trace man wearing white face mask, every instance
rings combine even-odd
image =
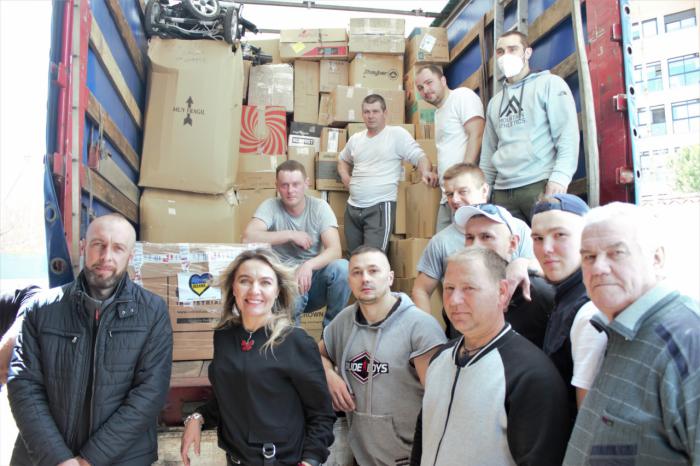
[[[570,89],[564,80],[548,71],[532,72],[528,66],[532,51],[525,35],[517,31],[509,31],[498,39],[496,48],[497,64],[505,76],[502,90],[491,99],[487,108],[486,122],[480,158],[480,166],[493,190],[492,202],[507,208],[512,215],[529,223],[531,208],[542,193],[548,196],[560,193],[565,193],[577,167],[579,150],[579,133],[576,108]]]

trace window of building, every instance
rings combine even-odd
[[[641,136],[646,136],[650,135],[655,136],[666,134],[666,122],[664,105],[641,109],[638,110],[638,131]]]
[[[661,70],[661,64],[659,60],[655,62],[647,63],[645,67],[646,81],[646,91],[651,92],[658,91],[663,89],[662,75]]]
[[[696,26],[696,20],[695,9],[691,9],[668,15],[664,15],[665,32],[670,32],[686,28]]]
[[[680,102],[672,103],[672,108],[673,132],[676,134],[681,134],[696,133],[700,132],[700,99],[694,99]]]
[[[634,67],[633,76],[633,80],[635,84],[639,84],[643,82],[642,67],[642,65],[637,65],[635,66]]]
[[[670,88],[692,85],[700,83],[700,61],[699,54],[697,53],[669,59],[668,62],[669,84]]]
[[[654,18],[642,22],[642,31],[644,37],[650,37],[658,35],[657,20]]]
[[[637,22],[632,24],[631,28],[632,36],[632,40],[636,40],[640,38],[641,34],[640,28],[640,24]]]

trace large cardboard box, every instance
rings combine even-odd
[[[348,123],[346,127],[348,134],[348,138],[357,133],[366,129],[366,125],[363,123]],[[404,128],[411,136],[415,138],[415,128],[413,124],[395,124],[392,126],[400,126]]]
[[[289,147],[313,147],[317,153],[320,149],[322,126],[314,123],[306,123],[294,121],[290,125]]]
[[[347,130],[340,128],[335,128],[323,127],[321,134],[320,152],[341,152],[344,148],[347,141]]]
[[[198,194],[171,190],[145,189],[140,200],[140,240],[157,243],[240,243],[241,227],[237,222],[238,206],[234,191],[232,189],[221,195]]]
[[[399,35],[403,36],[405,33],[405,20],[401,18],[351,18],[349,25],[349,34],[352,35],[360,34],[383,35]]]
[[[294,121],[316,124],[318,119],[319,101],[319,62],[300,60],[294,61]]]
[[[337,191],[347,191],[337,171],[338,153],[330,152],[320,152],[316,162],[316,189],[320,190]]]
[[[293,90],[294,72],[290,64],[267,64],[251,67],[249,79],[249,87],[247,104],[253,106],[283,106],[288,113],[294,111],[294,95]]]
[[[417,267],[424,250],[430,239],[418,238],[409,238],[411,239],[390,240],[390,253],[389,255],[390,263],[396,277],[409,278],[415,278],[418,274]]]
[[[348,79],[349,65],[347,61],[333,60],[320,60],[320,92],[331,92],[336,85],[348,85]]]
[[[436,233],[435,229],[438,209],[441,197],[441,190],[438,188],[433,188],[429,187],[423,183],[417,183],[407,187],[407,212],[406,233],[407,237],[414,238],[432,238]]]
[[[257,189],[274,189],[276,184],[276,170],[278,166],[284,162],[287,158],[286,154],[280,155],[240,154],[239,162],[238,177],[235,185],[236,189],[242,190]]]
[[[236,192],[238,203],[238,222],[241,227],[241,232],[242,234],[246,227],[253,217],[255,212],[262,202],[268,199],[276,197],[276,189],[247,189],[245,190],[239,190]]]
[[[231,187],[236,177],[237,161],[239,146],[243,82],[243,66],[240,52],[233,53],[230,46],[222,42],[208,41],[164,40],[154,36],[149,44],[148,54],[151,64],[144,128],[144,135],[139,185],[143,187],[174,189],[211,194],[222,193]]]
[[[350,86],[362,87],[378,89],[403,90],[403,57],[399,55],[370,54],[358,53],[350,64],[349,81]]]
[[[315,189],[315,168],[316,150],[312,147],[307,147],[293,146],[288,148],[288,159],[297,161],[303,165],[309,180],[309,186],[311,189]]]
[[[349,196],[349,192],[335,191],[330,191],[328,194],[328,202],[335,215],[337,220],[339,224],[344,224],[344,214],[347,203]]]
[[[406,234],[407,201],[407,188],[411,183],[408,181],[400,181],[397,192],[396,212],[394,234]]]
[[[385,100],[387,107],[387,124],[391,125],[398,124],[403,124],[404,92],[382,89],[374,89],[345,86],[336,86],[331,95],[330,113],[332,122],[331,126],[343,126],[348,123],[362,121],[362,112],[361,105],[364,98],[368,95],[376,93],[382,96]]]
[[[421,123],[415,126],[415,137],[419,139],[435,139],[435,130],[434,123]]]
[[[240,142],[240,154],[260,154],[275,155],[284,154],[286,150],[286,113],[284,107],[261,106],[263,107],[251,106],[244,106],[241,117]]]
[[[436,319],[443,329],[446,327],[444,319],[442,315],[443,304],[442,299],[442,286],[438,285],[431,296],[430,301],[430,314]],[[411,295],[415,280],[415,278],[395,278],[392,286],[393,290],[405,293],[409,296]]]
[[[425,64],[429,63],[438,64],[448,64],[450,59],[447,32],[446,28],[438,27],[424,27],[422,28],[414,28],[408,38],[406,50],[406,67],[408,68],[416,64]]]
[[[319,107],[319,111],[318,124],[322,126],[327,126],[331,124],[332,120],[330,113],[331,99],[330,94],[326,93],[322,93],[320,96]]]
[[[416,139],[416,141],[421,147],[424,152],[433,165],[433,166],[437,166],[437,154],[436,141],[433,139]]]
[[[349,39],[349,52],[351,56],[357,53],[375,53],[386,54],[403,55],[405,51],[405,39],[403,35],[351,35]]]
[[[289,29],[280,31],[280,56],[283,61],[292,61],[296,59],[300,59],[319,60],[324,58],[331,59],[345,59],[348,55],[348,51],[347,34],[344,28],[325,28],[323,29]]]
[[[415,125],[424,124],[428,123],[433,125],[435,121],[435,112],[436,108],[434,106],[423,100],[417,100],[411,104],[407,104],[406,109],[406,117],[407,121]]]
[[[278,64],[282,63],[280,56],[280,39],[265,39],[261,40],[259,39],[257,40],[246,40],[245,42],[251,45],[261,49],[261,53],[268,56],[272,58],[270,64]]]

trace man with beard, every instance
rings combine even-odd
[[[438,65],[430,64],[420,67],[415,78],[416,87],[423,99],[437,107],[435,115],[435,133],[439,182],[443,190],[443,194],[438,214],[436,231],[440,231],[450,225],[453,213],[449,206],[443,179],[445,172],[454,165],[459,163],[478,164],[482,138],[485,124],[483,104],[475,92],[465,87],[459,87],[452,90],[448,88],[442,69]]]
[[[416,307],[406,294],[390,292],[393,276],[388,260],[380,249],[362,245],[351,254],[349,266],[349,284],[357,302],[346,308],[326,327],[319,345],[334,408],[347,413],[350,425],[349,444],[357,463],[364,466],[383,465],[408,465],[416,417],[420,409],[425,374],[430,358],[446,339],[436,320]]]
[[[75,282],[38,294],[24,310],[24,319],[11,362],[8,390],[10,405],[20,433],[14,449],[11,464],[20,466],[36,464],[44,465],[77,466],[104,464],[125,466],[151,464],[157,459],[156,419],[164,403],[169,384],[172,355],[172,333],[167,307],[162,299],[131,282],[126,273],[127,265],[133,254],[136,232],[126,219],[116,213],[97,218],[90,224],[80,246],[86,264]]]

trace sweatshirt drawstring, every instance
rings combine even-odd
[[[382,328],[378,327],[372,351],[370,356],[369,367],[369,378],[368,383],[366,389],[367,400],[369,400],[368,406],[367,408],[368,414],[372,415],[373,403],[372,392],[374,376],[374,365],[375,357],[378,347],[382,332]]]

